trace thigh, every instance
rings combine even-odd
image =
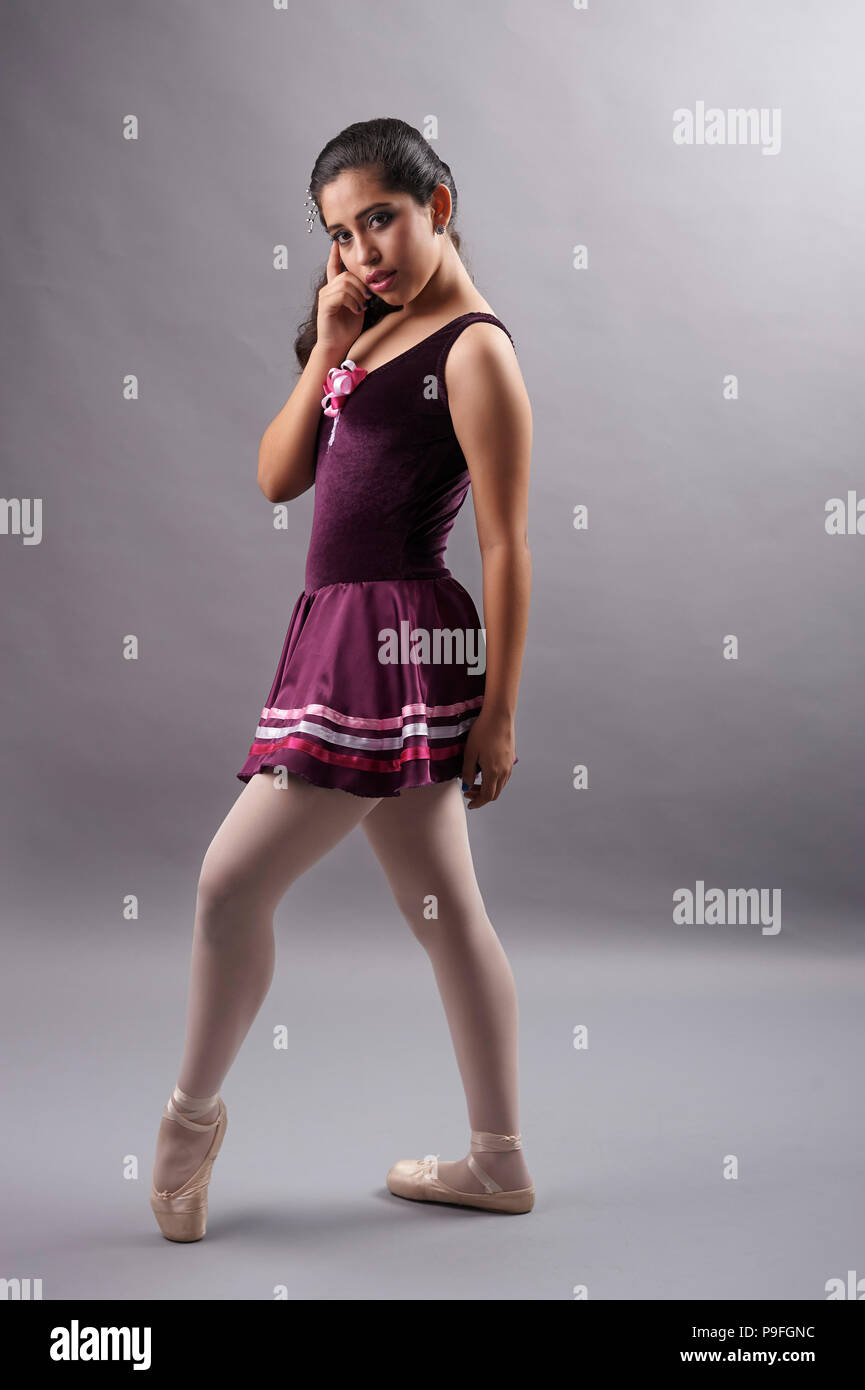
[[[404,790],[398,798],[382,798],[363,822],[363,829],[391,887],[400,908],[413,924],[430,895],[435,895],[439,911],[473,911],[483,907],[473,865],[467,826],[467,811],[457,778],[442,783]]]
[[[199,891],[217,897],[251,894],[274,905],[294,880],[329,851],[377,806],[378,798],[363,798],[338,789],[317,786],[294,774],[276,778],[269,771],[254,774],[229,811],[212,840],[202,861]]]

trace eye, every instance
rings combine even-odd
[[[378,219],[385,219],[381,225],[387,225],[394,215],[389,212],[378,212],[371,214],[368,225],[372,226]],[[332,238],[340,245],[346,244],[342,237],[343,232],[341,231]],[[346,231],[346,235],[350,237],[351,233]]]

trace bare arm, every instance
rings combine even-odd
[[[483,788],[468,793],[470,810],[496,798],[511,775],[514,751],[514,721],[528,622],[532,569],[527,533],[528,491],[532,435],[531,406],[512,343],[497,326],[478,322],[464,329],[447,356],[445,375],[451,418],[470,473],[477,528],[483,564],[483,604],[486,635],[486,674],[483,706],[466,743],[465,779],[472,785],[476,765],[481,768]]]
[[[313,486],[315,471],[315,442],[321,412],[322,386],[331,365],[328,351],[316,344],[288,400],[264,432],[259,448],[257,481],[264,495],[273,503],[292,500]]]
[[[265,496],[272,502],[290,501],[309,489],[315,482],[315,444],[322,406],[323,386],[329,370],[343,360],[350,344],[354,342],[363,319],[365,303],[371,296],[364,282],[350,271],[340,269],[342,263],[337,242],[332,240],[326,269],[327,281],[319,292],[317,314],[317,340],[303,371],[287,402],[265,431],[259,447],[258,484]]]

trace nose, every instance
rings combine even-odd
[[[358,238],[357,245],[358,254],[357,257],[359,265],[364,267],[369,266],[370,270],[378,263],[378,255],[372,243],[365,245],[363,241]]]

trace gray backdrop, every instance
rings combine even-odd
[[[827,1298],[827,1281],[864,1266],[858,1057],[862,1050],[863,534],[856,533],[855,494],[862,494],[863,11],[852,0],[613,3],[332,4],[19,2],[4,6],[3,161],[2,753],[5,1093],[3,1278],[42,1278],[42,1297],[253,1298],[490,1298]],[[156,1127],[180,1060],[195,885],[203,851],[243,784],[237,782],[302,580],[314,495],[298,499],[282,532],[256,483],[257,442],[297,380],[292,345],[328,246],[320,227],[307,236],[304,197],[315,154],[346,123],[395,114],[429,134],[456,177],[465,259],[479,289],[512,332],[533,405],[532,611],[517,721],[518,765],[500,801],[468,816],[479,881],[521,991],[523,1131],[539,1198],[527,1222],[399,1202],[384,1191],[383,1176],[397,1156],[465,1153],[466,1111],[433,978],[359,829],[295,885],[278,910],[277,980],[224,1087],[232,1124],[212,1180],[209,1235],[198,1247],[169,1246],[146,1205]],[[689,924],[674,919],[674,894],[700,886],[774,896],[774,919]],[[481,567],[470,498],[452,535],[446,562],[481,605]],[[720,108],[724,144],[674,139],[705,108]],[[852,535],[827,532],[827,503],[851,493]],[[38,543],[25,542],[33,498],[42,509]],[[763,128],[736,126],[737,108],[764,113]],[[291,1051],[273,1052],[272,1029],[287,1024]],[[140,659],[123,660],[125,635],[139,637]],[[130,372],[141,396],[122,398]]]

